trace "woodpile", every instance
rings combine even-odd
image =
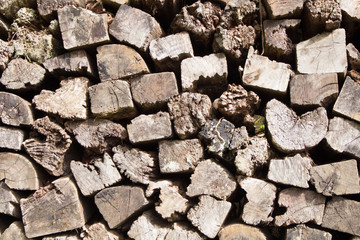
[[[32,239],[37,240],[201,240],[209,239],[230,240],[299,240],[360,240],[360,2],[356,0],[120,0],[0,0],[0,240]]]

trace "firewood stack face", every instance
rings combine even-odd
[[[203,240],[208,239],[231,240],[249,239],[254,240],[328,240],[332,239],[351,240],[360,239],[360,51],[360,0],[210,0],[206,1],[174,0],[0,0],[0,239],[73,240]]]

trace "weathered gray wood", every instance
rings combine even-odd
[[[262,180],[249,177],[244,178],[239,178],[238,181],[240,186],[246,193],[246,198],[248,202],[244,204],[243,210],[241,216],[242,219],[245,223],[253,225],[265,224],[269,224],[273,219],[272,214],[274,207],[274,201],[276,197],[276,186],[272,184]]]
[[[270,161],[268,175],[267,173],[267,178],[272,181],[277,183],[294,186],[296,187],[307,188],[309,187],[308,181],[310,180],[310,170],[312,166],[312,159],[308,157],[303,157],[299,154],[294,155],[296,156],[290,157],[286,157],[283,159],[273,159]]]
[[[56,12],[59,9],[63,7],[68,5],[72,5],[85,8],[85,1],[83,0],[38,0],[37,3],[37,8],[39,13],[42,17],[46,19],[50,19]]]
[[[41,179],[42,177],[37,168],[28,158],[22,155],[16,153],[4,152],[0,152],[0,181],[4,179],[6,184],[12,189],[23,190],[37,190],[42,184]]]
[[[325,139],[328,146],[335,151],[339,153],[344,153],[348,154],[353,157],[360,159],[360,124],[355,122],[338,117],[334,117],[334,118],[330,120],[329,129],[326,135]]]
[[[145,74],[150,72],[146,63],[138,52],[137,52],[132,48],[125,45],[117,44],[110,44],[97,47],[97,53],[96,57],[100,80],[103,81],[114,80],[118,80],[122,78],[128,78],[133,77],[140,74]]]
[[[149,203],[149,202],[144,195],[144,192],[142,188],[135,186],[118,186],[106,188],[101,191],[94,197],[96,205],[103,217],[106,221],[111,229],[118,228],[131,217],[132,217],[145,208]]]
[[[318,229],[308,227],[305,225],[301,224],[291,228],[287,229],[286,234],[286,240],[295,240],[299,239],[314,240],[331,240],[333,236],[329,233]]]
[[[7,125],[16,126],[22,126],[20,125],[28,126],[33,124],[33,115],[30,103],[18,96],[14,94],[5,92],[0,92],[0,113],[1,111],[0,118],[2,123]]]
[[[69,149],[72,142],[71,138],[66,132],[66,131],[57,124],[53,122],[46,116],[46,117],[38,119],[34,122],[33,127],[36,132],[39,136],[35,136],[24,141],[23,144],[25,149],[30,156],[47,171],[51,174],[55,176],[60,176],[70,171],[69,166],[70,162],[66,154]]]
[[[290,92],[290,103],[292,107],[300,108],[304,108],[321,107],[319,106],[327,107],[334,103],[336,99],[339,92],[338,82],[338,78],[336,73],[329,73],[327,74],[300,74],[293,76],[290,82],[289,88]]]
[[[4,126],[0,126],[0,137],[1,135],[0,142],[0,148],[15,150],[21,150],[22,144],[23,141],[25,137],[25,133],[23,130],[19,129],[12,128]]]
[[[113,160],[119,170],[123,174],[133,182],[135,183],[139,183],[147,185],[154,179],[156,178],[157,174],[157,168],[156,170],[157,163],[154,153],[149,153],[136,148],[132,148],[124,145],[119,145],[111,150],[114,152]]]
[[[345,38],[345,29],[337,29],[331,32],[326,32],[315,36],[307,40],[303,41],[296,45],[296,55],[297,69],[300,73],[307,74],[337,73],[339,76],[344,77],[346,73],[347,67],[346,43]]]
[[[254,240],[266,240],[268,239],[263,232],[259,229],[255,227],[250,226],[243,224],[230,224],[221,229],[218,235],[219,236],[219,240],[232,240],[236,239],[241,240],[249,239]]]
[[[0,14],[1,14],[8,19],[11,20],[13,19],[19,9],[25,7],[32,8],[36,6],[36,1],[34,0],[9,0],[5,1],[2,1],[0,7]]]
[[[264,7],[265,5],[268,14],[271,19],[296,18],[301,18],[304,2],[307,0],[285,0],[281,1],[275,0],[265,0],[264,3]]]
[[[0,240],[30,240],[25,235],[23,224],[21,221],[15,221],[4,231],[2,235],[0,235]]]
[[[165,240],[205,240],[205,237],[196,231],[186,224],[182,222],[177,222],[173,224],[172,228],[167,234],[165,238]]]
[[[327,202],[322,223],[321,226],[330,229],[351,234],[360,237],[360,224],[358,214],[360,210],[360,202],[339,197],[334,197],[328,202]]]
[[[176,133],[180,139],[184,139],[196,136],[197,134],[205,124],[207,120],[211,119],[213,117],[213,113],[212,104],[210,98],[206,95],[198,93],[191,93],[185,92],[180,95],[176,96],[169,100],[168,105],[169,112],[172,119],[174,123],[174,129]]]
[[[203,148],[199,139],[190,139],[188,140],[181,140],[163,141],[159,142],[159,164],[160,172],[164,174],[171,173],[176,173],[193,172],[195,168],[204,156],[204,152]]]
[[[194,56],[193,49],[189,34],[188,32],[182,32],[180,33],[174,34],[151,41],[149,47],[149,51],[150,55],[154,62],[158,70],[163,71],[169,71],[180,72],[180,64],[183,59]]]
[[[76,231],[77,231],[77,229],[74,231],[68,232],[55,234],[46,236],[41,239],[43,240],[81,240],[83,239],[79,237]]]
[[[63,41],[64,49],[69,50],[79,48],[83,48],[106,43],[110,41],[110,38],[108,33],[107,14],[96,14],[89,10],[83,8],[79,8],[69,5],[57,10],[58,16],[61,33]]]
[[[186,196],[193,197],[203,195],[210,195],[220,199],[224,200],[230,197],[232,193],[236,190],[237,183],[233,175],[225,168],[211,159],[209,159],[199,163],[194,172],[191,176],[191,184],[187,188]]]
[[[303,114],[304,115],[299,116],[291,109],[281,102],[275,99],[273,99],[267,103],[265,115],[267,127],[272,142],[277,149],[286,153],[303,151],[311,148],[317,145],[325,136],[327,131],[328,123],[327,113],[325,108],[321,107]]]
[[[359,71],[360,69],[360,53],[356,47],[351,43],[350,43],[346,46],[347,54],[348,63],[352,70],[356,70]]]
[[[11,190],[4,182],[0,182],[0,213],[12,216],[17,218],[21,217],[21,213],[19,205],[20,198],[21,198],[19,194],[16,192]]]
[[[317,192],[322,194],[326,196],[336,195],[357,194],[360,192],[359,175],[356,160],[348,160],[344,161],[312,167],[310,171],[311,181],[315,186]]]
[[[75,183],[68,177],[63,177],[54,181],[49,185],[36,191],[34,194],[25,199],[20,199],[20,205],[22,213],[22,218],[24,225],[26,236],[29,238],[33,238],[50,234],[67,231],[82,227],[86,222],[89,216],[88,212],[90,211],[83,203],[80,199]]]
[[[0,40],[0,70],[3,71],[4,71],[7,66],[7,65],[11,59],[12,55],[13,55],[14,49],[10,44],[9,42],[3,41],[1,38]]]
[[[119,41],[133,46],[143,52],[147,52],[150,42],[153,40],[161,37],[164,33],[161,27],[157,21],[150,15],[138,9],[131,7],[127,5],[121,5],[117,12],[114,20],[110,26],[109,30],[110,34],[114,37]]]
[[[198,228],[200,232],[210,238],[215,238],[222,226],[231,208],[231,203],[226,201],[221,200],[217,200],[211,196],[205,195],[199,196],[199,203],[189,210],[187,216],[188,220],[196,227]]]
[[[295,188],[288,188],[281,191],[279,195],[278,202],[279,206],[286,207],[287,211],[283,214],[275,217],[275,226],[287,226],[293,224],[305,223],[311,221],[319,225],[321,224],[325,207],[325,197],[315,192],[310,190],[306,190]]]
[[[124,240],[124,237],[120,233],[113,230],[109,230],[106,224],[102,222],[96,222],[90,225],[85,225],[82,229],[82,233],[80,233],[81,239],[86,240],[99,240],[103,239],[110,240]]]
[[[130,142],[135,145],[140,144],[155,143],[161,140],[168,139],[172,137],[172,127],[169,114],[166,112],[159,112],[155,114],[143,115],[143,114],[131,120],[131,123],[127,125],[129,137]]]

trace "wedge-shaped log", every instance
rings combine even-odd
[[[20,125],[28,126],[33,124],[33,115],[30,103],[18,96],[14,94],[5,92],[0,92],[0,118],[2,123],[7,125],[16,126],[22,126]]]
[[[0,182],[0,213],[18,218],[21,217],[21,213],[19,205],[20,197],[21,199],[20,195],[16,192],[11,190],[4,182]]]

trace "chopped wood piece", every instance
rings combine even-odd
[[[254,89],[279,95],[285,95],[287,92],[288,84],[290,80],[291,72],[291,67],[287,64],[269,60],[267,57],[259,55],[252,53],[253,49],[249,51],[248,57],[245,64],[244,72],[242,78],[242,83],[246,86]]]
[[[77,121],[73,122],[69,121],[65,123],[66,129],[73,133],[77,142],[85,148],[89,149],[97,153],[103,153],[110,150],[113,147],[117,145],[127,138],[127,132],[125,128],[121,124],[112,122],[112,121],[105,119],[90,119],[83,121]]]
[[[232,193],[236,190],[237,184],[235,179],[233,175],[225,168],[211,159],[209,159],[199,163],[194,172],[191,176],[191,184],[187,188],[186,196],[193,197],[206,194],[206,195],[210,195],[220,199],[224,200],[230,197]]]
[[[128,232],[128,236],[136,240],[165,240],[165,238],[168,233],[171,229],[171,228],[170,224],[158,216],[156,212],[152,210],[150,210],[145,212],[136,220],[135,220],[131,226],[130,230]]]
[[[69,172],[69,160],[66,154],[72,142],[71,137],[57,124],[53,122],[46,116],[46,117],[38,119],[34,122],[33,127],[34,129],[39,135],[26,140],[25,140],[23,144],[28,154],[39,164],[43,167],[51,174],[55,176],[60,176],[65,173]]]
[[[0,213],[12,216],[17,218],[21,217],[21,214],[19,205],[20,195],[16,192],[11,190],[4,182],[0,182]]]
[[[58,9],[58,14],[59,24],[63,41],[64,49],[69,50],[79,48],[83,48],[105,43],[111,41],[108,33],[107,14],[96,14],[89,10],[82,8],[78,8],[74,6],[70,5],[62,8]]]
[[[308,181],[310,180],[310,174],[309,172],[311,168],[312,159],[308,157],[303,157],[299,154],[294,155],[296,156],[290,157],[286,157],[283,159],[273,159],[270,161],[268,174],[267,177],[270,180],[279,183],[298,187],[305,188],[309,187]]]
[[[308,227],[303,224],[301,224],[289,229],[287,229],[286,234],[286,240],[296,240],[300,239],[313,240],[331,240],[333,236],[329,233],[318,229]]]
[[[188,58],[184,59],[181,63],[181,81],[182,91],[186,91],[193,92],[197,91],[203,93],[216,96],[216,97],[226,90],[227,84],[227,78],[228,74],[227,67],[227,61],[224,53],[217,53],[216,54],[212,54],[202,57],[196,57]]]
[[[2,1],[0,7],[0,14],[4,16],[6,18],[10,20],[12,20],[16,14],[19,9],[24,7],[31,8],[35,7],[36,3],[34,0],[20,0],[22,1],[16,0],[5,0],[7,1]]]
[[[181,140],[163,141],[159,142],[159,162],[160,172],[164,174],[171,173],[184,173],[193,172],[195,168],[204,156],[204,152],[203,148],[199,139],[190,139],[188,140]]]
[[[72,173],[81,192],[85,196],[89,196],[93,195],[99,191],[120,181],[121,180],[121,176],[108,153],[104,153],[103,159],[99,158],[92,159],[89,163],[84,163],[77,161],[71,161],[70,165]]]
[[[265,116],[268,130],[272,142],[277,149],[286,153],[303,151],[311,148],[317,145],[325,136],[327,131],[328,123],[327,113],[325,108],[321,107],[303,114],[304,115],[299,116],[291,109],[281,102],[275,99],[267,102]]]
[[[1,240],[29,240],[25,235],[23,224],[21,221],[15,221],[6,229],[0,237]]]
[[[174,128],[176,133],[180,139],[184,139],[193,137],[197,135],[201,128],[205,125],[206,121],[212,119],[213,115],[212,103],[209,97],[205,95],[198,93],[191,93],[185,92],[180,95],[176,96],[169,100],[168,105],[169,112],[172,119],[174,123]]]
[[[79,7],[85,8],[85,1],[69,0],[40,0],[42,1],[37,1],[37,8],[39,13],[42,17],[46,19],[50,19],[56,12],[59,9],[65,6],[69,5],[73,5]]]
[[[23,130],[7,127],[4,127],[0,126],[0,137],[1,135],[0,142],[0,148],[10,149],[15,150],[21,150],[23,139],[24,141],[25,135],[24,137],[25,133]]]
[[[238,181],[240,186],[246,193],[246,198],[248,202],[244,204],[243,211],[241,217],[244,222],[251,225],[268,224],[274,219],[271,216],[274,206],[274,201],[276,197],[276,186],[272,184],[262,180],[249,177],[244,178],[240,178]]]
[[[147,185],[156,177],[157,173],[156,169],[157,163],[153,153],[149,153],[144,151],[142,151],[136,148],[132,148],[124,145],[119,145],[111,150],[114,152],[113,160],[119,170],[123,174],[133,182],[135,183],[139,183]]]
[[[196,227],[205,235],[210,238],[215,238],[222,226],[231,208],[231,203],[226,201],[221,200],[217,200],[211,196],[205,195],[199,196],[199,203],[192,208],[188,212],[187,217],[192,224]]]
[[[238,173],[247,176],[253,176],[256,170],[267,164],[269,159],[275,154],[271,149],[266,137],[255,136],[250,138],[246,147],[244,148],[240,148],[236,150],[236,156],[234,162]]]
[[[180,192],[179,187],[172,182],[168,180],[159,180],[161,181],[151,182],[147,188],[146,192],[146,196],[149,197],[153,195],[155,190],[160,190],[159,201],[155,207],[155,210],[165,219],[169,221],[175,221],[181,218],[179,215],[184,215],[187,211],[190,206],[189,202]]]
[[[268,239],[263,232],[259,229],[255,227],[250,226],[243,224],[232,224],[226,226],[221,229],[218,235],[219,236],[219,240],[236,240],[234,239],[243,240],[247,239],[256,240],[266,240]]]
[[[7,65],[11,59],[12,55],[13,55],[14,49],[11,45],[10,47],[10,43],[2,40],[0,38],[0,70],[3,71],[6,69]]]
[[[161,72],[163,73],[158,73],[142,75],[131,79],[131,90],[133,97],[135,103],[139,106],[140,110],[146,112],[159,110],[165,108],[167,103],[170,98],[174,96],[179,94],[178,90],[176,77],[173,72]]]
[[[127,125],[129,137],[130,142],[135,145],[140,144],[155,143],[161,140],[168,139],[172,137],[172,127],[169,114],[166,112],[159,112],[155,114],[143,115],[143,114],[131,120],[131,123]]]
[[[157,39],[164,35],[164,33],[161,27],[157,21],[150,15],[136,8],[133,8],[127,5],[121,5],[117,12],[114,20],[110,26],[109,30],[110,34],[114,37],[119,41],[133,46],[143,52],[147,52],[149,45],[152,40]]]
[[[87,211],[89,211],[80,199],[75,183],[68,177],[63,177],[54,181],[49,185],[43,188],[41,188],[28,198],[20,200],[20,204],[25,231],[27,237],[33,238],[50,234],[67,231],[82,227],[86,222],[89,215]]]
[[[146,63],[139,53],[132,48],[125,45],[117,44],[110,44],[97,47],[97,53],[96,57],[100,80],[103,81],[114,80],[118,80],[124,78],[129,78],[141,74],[145,74],[150,72]]]
[[[135,186],[118,186],[106,188],[101,191],[95,195],[95,203],[100,212],[108,224],[111,229],[118,228],[125,222],[132,217],[145,208],[149,203],[145,196],[142,188]]]
[[[61,75],[73,75],[78,76],[85,75],[89,77],[95,77],[96,75],[92,62],[90,57],[85,50],[75,50],[77,51],[72,51],[55,57],[47,60],[43,64],[46,69],[51,73],[58,76]]]
[[[109,230],[107,226],[102,222],[97,222],[90,225],[85,225],[82,229],[82,233],[80,234],[83,240],[98,240],[102,239],[111,240],[124,240],[123,236],[119,233],[115,231],[111,230]]]
[[[205,237],[199,233],[195,231],[187,224],[180,222],[181,223],[177,222],[173,224],[172,228],[168,233],[165,238],[165,240],[205,240]]]
[[[312,221],[319,225],[322,223],[322,219],[325,207],[325,197],[313,191],[300,189],[296,188],[287,188],[289,189],[282,190],[279,195],[278,201],[279,207],[286,207],[287,211],[283,215],[279,215],[275,217],[275,226],[287,226],[293,224],[305,223],[311,221]]]
[[[199,138],[204,141],[208,145],[206,150],[215,156],[228,161],[232,161],[232,154],[235,149],[246,147],[248,139],[248,135],[245,125],[240,128],[235,128],[235,125],[228,121],[223,118],[219,120],[214,119],[207,122],[203,128],[199,133]]]
[[[81,77],[77,78],[70,78],[66,80],[62,80],[60,83],[60,88],[54,92],[47,90],[42,90],[40,94],[35,96],[32,101],[36,109],[49,113],[54,114],[58,114],[61,118],[70,119],[87,119],[87,98],[88,84],[89,82],[87,78]]]
[[[359,175],[358,173],[357,162],[356,160],[349,160],[345,161],[317,166],[312,167],[310,173],[311,177],[311,181],[315,186],[317,192],[322,194],[326,196],[337,195],[356,194],[360,192]]]
[[[333,108],[334,113],[345,117],[358,122],[360,123],[360,85],[349,77],[348,76],[345,80],[345,81],[338,97]]]
[[[326,74],[300,74],[293,76],[290,82],[290,102],[292,107],[304,108],[321,107],[319,106],[327,107],[334,103],[336,99],[339,92],[338,85],[338,77],[336,73],[330,73]]]
[[[356,70],[359,71],[360,69],[360,53],[352,43],[350,43],[346,46],[347,54],[348,63],[352,70]]]
[[[77,231],[76,229],[74,233],[74,231],[70,232],[55,234],[46,236],[41,239],[43,240],[81,240],[83,239],[79,237],[76,231]]]
[[[46,70],[39,65],[35,63],[31,63],[26,60],[19,58],[11,60],[4,72],[2,74],[0,81],[5,87],[6,89],[15,90],[29,90],[37,88],[43,81],[45,77]]]
[[[334,117],[334,118],[330,120],[329,129],[326,135],[325,139],[329,147],[335,151],[339,153],[343,153],[348,154],[353,157],[360,159],[360,124],[355,122],[338,117]]]
[[[183,59],[190,57],[194,57],[193,49],[189,34],[188,32],[183,32],[174,34],[161,38],[151,41],[149,47],[149,51],[150,55],[154,62],[158,70],[163,71],[173,71],[177,73],[180,72],[180,64]]]
[[[327,202],[323,219],[321,226],[330,229],[355,235],[360,237],[360,223],[358,219],[358,214],[360,210],[360,202],[355,201],[336,196],[332,198],[329,202]]]
[[[296,45],[296,55],[297,69],[300,73],[307,74],[336,73],[342,77],[345,76],[347,69],[346,40],[345,42],[345,29],[337,29],[331,32],[326,32],[315,36],[305,41],[303,41]]]
[[[285,0],[281,1],[275,0],[265,0],[264,3],[265,6],[268,14],[271,19],[295,18],[301,18],[304,2],[307,0]]]
[[[41,176],[37,170],[36,167],[29,159],[22,155],[14,153],[6,152],[0,152],[0,181],[4,179],[6,184],[12,189],[23,190],[37,190],[42,185],[41,180]]]
[[[1,111],[0,118],[2,123],[7,125],[16,126],[28,126],[33,124],[33,115],[30,103],[18,96],[14,94],[5,92],[0,92],[0,113]]]

